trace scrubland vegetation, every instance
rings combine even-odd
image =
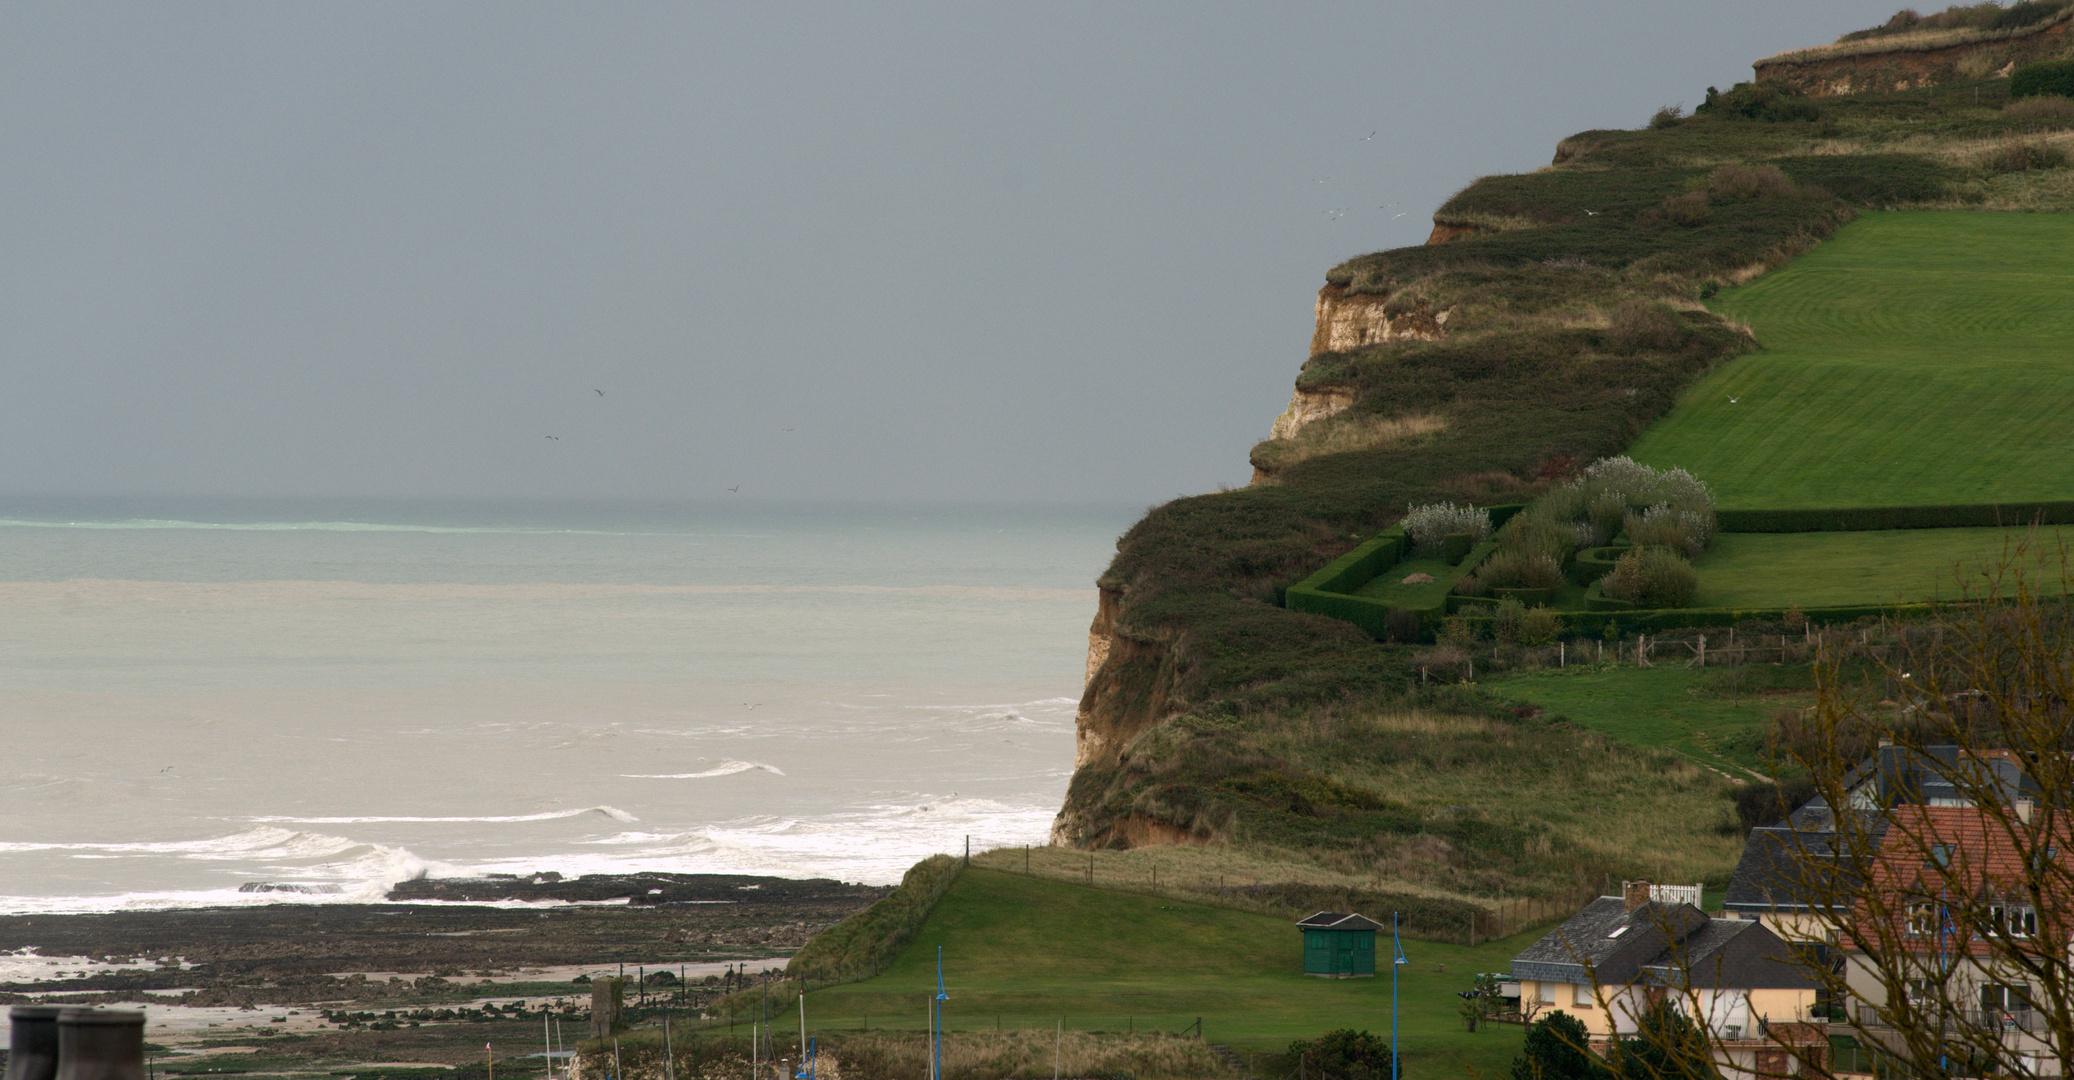
[[[1390,645],[1344,621],[1285,610],[1281,591],[1425,503],[1529,503],[1559,491],[1589,463],[1634,448],[1640,461],[1691,469],[1728,508],[1770,483],[1810,506],[1916,505],[2070,491],[2063,434],[2038,428],[2059,398],[2047,360],[1998,364],[1960,341],[2005,327],[2007,343],[2047,338],[2064,240],[2060,219],[2032,215],[1893,212],[2074,208],[2074,171],[2059,166],[2074,118],[2056,99],[2009,100],[2007,80],[1986,79],[1933,91],[1814,100],[1762,86],[1711,92],[1694,116],[1663,109],[1640,129],[1588,131],[1561,141],[1550,169],[1479,180],[1445,203],[1435,220],[1468,233],[1448,243],[1367,254],[1331,269],[1327,281],[1352,293],[1382,296],[1385,313],[1448,312],[1445,335],[1315,355],[1297,377],[1299,388],[1353,399],[1338,424],[1373,431],[1416,417],[1431,429],[1334,452],[1290,454],[1270,442],[1255,453],[1271,482],[1159,506],[1127,533],[1101,585],[1113,594],[1120,650],[1092,685],[1089,704],[1121,733],[1117,753],[1078,770],[1067,801],[1068,840],[1124,846],[1134,821],[1318,870],[1373,875],[1372,888],[1482,902],[1503,893],[1554,895],[1612,875],[1724,879],[1735,845],[1716,837],[1736,771],[1668,768],[1638,751],[1503,703],[1484,686],[1461,687],[1492,643],[1551,665],[1576,622],[1559,627],[1509,598],[1449,641]],[[1755,586],[1704,522],[1647,504],[1622,507],[1618,528],[1650,534],[1617,585],[1641,597],[1686,589],[1693,604]],[[1925,348],[1900,379],[1841,381],[1810,402],[1813,380],[1781,364],[1791,319],[1827,325],[1831,340],[1855,339],[1869,357],[1918,332]],[[1821,287],[1823,260],[1860,261],[1882,249],[1894,272],[1854,265],[1868,289],[1895,289],[1876,301]],[[1798,423],[1716,437],[1747,387],[1750,399],[1794,393],[1820,408],[1745,410],[1737,424]],[[1490,571],[1522,587],[1549,577],[1526,540]],[[1649,808],[1588,834],[1567,808],[1594,803]],[[1928,562],[1967,551],[1891,551],[1893,572],[1916,583]],[[1940,235],[1961,268],[1927,273],[1906,260]],[[1797,555],[1784,560],[1778,597],[1822,571]],[[1988,253],[2039,271],[2040,280],[1991,280]],[[1372,586],[1387,594],[1424,589],[1416,564]],[[1604,768],[1551,772],[1543,762],[1606,755]],[[1983,417],[2008,418],[2018,435],[1983,439]],[[1347,793],[1323,799],[1302,792],[1315,779]],[[1689,463],[1672,438],[1715,449]],[[1808,274],[1773,273],[1807,252]],[[1824,242],[1856,220],[1831,257]],[[1549,806],[1534,822],[1516,807]],[[1920,394],[1919,369],[1940,387]]]

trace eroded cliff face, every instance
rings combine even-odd
[[[1811,97],[1829,97],[1865,92],[1899,92],[1992,75],[2006,77],[2019,65],[2063,57],[2074,44],[2074,8],[2041,23],[1999,32],[1968,31],[1898,35],[1891,38],[1875,38],[1791,52],[1757,61],[1753,66],[1757,80],[1785,84]]]
[[[1434,340],[1443,335],[1447,312],[1434,315],[1421,309],[1392,315],[1386,310],[1390,296],[1374,294],[1349,294],[1344,286],[1329,284],[1320,290],[1315,306],[1315,327],[1310,349],[1311,357],[1327,352],[1346,351],[1393,340],[1410,339]]]
[[[1130,813],[1096,826],[1083,818],[1082,808],[1092,802],[1088,789],[1099,787],[1121,767],[1131,743],[1185,707],[1174,695],[1179,673],[1174,642],[1131,635],[1121,627],[1121,615],[1129,599],[1120,589],[1101,587],[1096,615],[1090,627],[1083,695],[1076,714],[1075,775],[1068,797],[1053,826],[1052,843],[1069,846],[1145,846],[1204,842],[1204,834],[1192,825],[1142,813]],[[1342,286],[1328,285],[1317,296],[1311,354],[1349,350],[1393,340],[1435,340],[1446,332],[1447,313],[1432,314],[1422,309],[1389,314],[1386,295],[1350,294]],[[1355,404],[1354,390],[1343,387],[1297,388],[1287,409],[1274,422],[1270,439],[1295,439],[1309,426],[1339,414]]]

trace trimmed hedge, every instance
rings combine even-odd
[[[1716,510],[1721,533],[1847,532],[1937,528],[1973,528],[2036,524],[2074,524],[2074,500],[2030,503],[1783,510]],[[1565,570],[1570,580],[1586,586],[1585,611],[1559,611],[1569,632],[1598,633],[1610,618],[1626,633],[1731,625],[1745,620],[1782,620],[1788,608],[1729,609],[1715,608],[1635,609],[1631,604],[1603,594],[1599,582],[1629,549],[1622,545],[1581,550]],[[1335,617],[1360,627],[1379,640],[1388,640],[1387,618],[1396,605],[1350,593],[1396,564],[1409,546],[1399,530],[1392,529],[1367,542],[1286,591],[1285,606],[1292,610]],[[1925,617],[1934,610],[1931,604],[1872,603],[1806,608],[1800,613],[1815,623],[1840,623],[1877,615],[1901,618]],[[1496,597],[1465,597],[1449,592],[1443,603],[1415,611],[1422,636],[1430,637],[1444,616],[1495,602]],[[1497,547],[1495,540],[1477,546],[1460,565],[1458,577],[1468,575]],[[1509,505],[1489,508],[1496,528],[1525,507]],[[1489,616],[1469,614],[1473,625],[1489,624]]]
[[[1354,591],[1395,566],[1409,552],[1410,543],[1400,527],[1393,527],[1351,550],[1315,573],[1285,590],[1283,606],[1289,610],[1328,616],[1352,623],[1379,640],[1387,640],[1389,612],[1400,607],[1377,599],[1352,595]],[[1456,598],[1450,592],[1441,603],[1425,608],[1405,608],[1418,615],[1422,634],[1430,635],[1440,619],[1450,611]],[[1473,547],[1457,566],[1455,580],[1470,573],[1497,548],[1496,541],[1486,541]],[[1525,504],[1506,504],[1487,508],[1495,530],[1523,509]]]
[[[2010,77],[2009,92],[2012,99],[2049,94],[2074,97],[2074,60],[2063,60],[2028,65],[2017,69]]]
[[[965,864],[962,859],[940,854],[923,860],[909,869],[898,888],[869,907],[822,932],[792,956],[786,967],[786,977],[824,983],[860,981],[884,971],[913,939],[932,910],[957,879]]]
[[[1573,583],[1589,587],[1595,586],[1598,582],[1613,571],[1620,556],[1629,549],[1624,546],[1605,546],[1586,549],[1576,554],[1574,560],[1568,567],[1568,576]]]
[[[2074,500],[2030,503],[1780,510],[1716,510],[1721,533],[1851,532],[1908,529],[1993,527],[2037,524],[2074,524]]]

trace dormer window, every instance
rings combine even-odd
[[[1990,908],[1990,925],[1994,935],[2011,938],[2026,938],[2035,937],[2037,933],[2037,919],[2035,909],[2027,904],[1994,904]]]
[[[1925,868],[1944,870],[1950,868],[1955,845],[1940,843],[1930,845],[1929,858]]]
[[[1607,936],[1610,939],[1620,937],[1628,928],[1625,924],[1612,930]]]

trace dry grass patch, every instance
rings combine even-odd
[[[1308,425],[1292,438],[1267,440],[1257,445],[1251,455],[1252,465],[1271,473],[1320,456],[1374,449],[1441,432],[1447,428],[1447,418],[1432,412],[1393,417],[1368,413],[1343,412]]]

